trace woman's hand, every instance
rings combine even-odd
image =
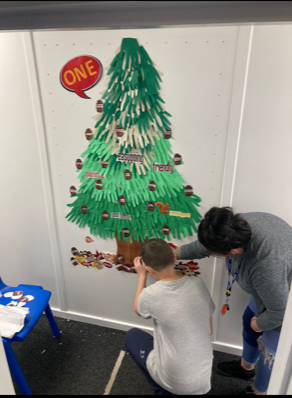
[[[139,276],[147,276],[147,271],[143,263],[142,262],[142,258],[143,257],[139,256],[134,259],[134,266],[136,271]]]
[[[257,317],[254,316],[251,320],[250,326],[254,331],[260,333],[258,332],[262,332],[262,330],[258,327],[256,322],[257,318]]]

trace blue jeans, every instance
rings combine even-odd
[[[250,327],[250,320],[258,310],[258,309],[252,296],[243,316],[243,348],[242,359],[249,364],[253,365],[258,363],[254,387],[258,392],[263,393],[267,391],[270,379],[279,339],[280,333],[273,330],[256,333]],[[265,348],[265,355],[261,349],[263,345]]]
[[[156,383],[152,378],[149,373],[147,369],[146,362],[149,354],[153,349],[153,337],[149,334],[137,328],[133,328],[128,331],[126,335],[125,341],[126,349],[143,373],[147,380],[150,386],[156,395],[171,395],[173,394],[165,390]]]

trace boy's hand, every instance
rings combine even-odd
[[[147,275],[147,271],[145,267],[142,263],[142,258],[143,257],[139,256],[134,259],[134,266],[136,271],[139,276],[142,275]]]

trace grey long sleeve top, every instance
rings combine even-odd
[[[252,232],[252,237],[244,257],[241,268],[236,280],[242,289],[253,296],[259,310],[257,314],[257,326],[264,331],[273,330],[280,331],[284,316],[290,288],[292,280],[292,227],[279,217],[266,213],[254,212],[252,213],[244,213],[240,216],[245,219],[250,225]],[[207,256],[204,250],[197,240],[181,247],[181,259],[200,259]],[[233,276],[239,264],[242,255],[237,255],[232,258],[232,267],[231,272]],[[228,257],[225,262],[226,267],[228,270]]]

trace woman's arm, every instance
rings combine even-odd
[[[175,253],[178,260],[186,260],[199,259],[207,257],[208,255],[204,250],[198,240],[188,244],[178,247],[174,249],[174,253]]]

